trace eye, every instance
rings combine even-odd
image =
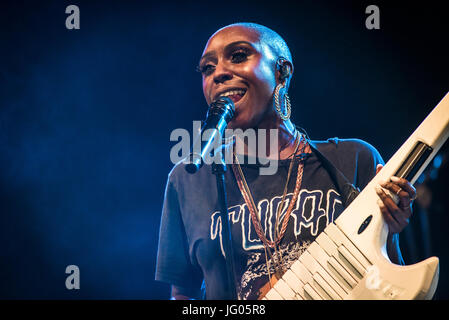
[[[233,51],[231,55],[231,61],[234,63],[239,63],[243,62],[247,60],[249,54],[247,50],[245,49],[239,49],[234,51]]]
[[[204,64],[206,65],[201,65],[197,67],[197,71],[198,71],[204,75],[206,76],[212,74],[215,68],[215,66],[211,64]]]

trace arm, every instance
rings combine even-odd
[[[202,274],[197,266],[192,265],[189,253],[189,245],[179,203],[178,192],[175,183],[169,178],[166,188],[160,227],[158,248],[155,277],[155,280],[179,286],[172,290],[172,297],[176,299],[187,299],[190,297],[196,297],[195,293],[193,289],[188,290],[182,287],[191,288],[197,288],[200,290],[202,279]]]

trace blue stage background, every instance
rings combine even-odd
[[[214,3],[203,2],[85,1],[11,1],[0,6],[0,299],[168,299],[169,286],[154,281],[154,275],[161,208],[167,175],[172,166],[169,156],[171,131],[177,128],[192,130],[192,121],[204,119],[207,106],[202,96],[201,79],[195,68],[208,37],[220,27],[234,22],[245,21],[257,22],[275,30],[285,38],[293,54],[295,70],[290,92],[293,106],[292,117],[295,123],[305,128],[313,139],[358,137],[372,143],[387,161],[448,90],[447,34],[449,30],[444,9],[432,1],[421,4],[379,2],[381,30],[367,30],[365,8],[371,3],[364,1],[314,1],[276,2],[247,1]],[[441,256],[441,280],[436,299],[449,299],[447,214],[429,214],[432,237],[431,254]],[[78,5],[81,13],[80,30],[65,29],[65,8],[71,4]],[[73,264],[80,268],[80,290],[67,290],[65,268]],[[447,191],[447,183],[435,187]],[[418,254],[413,259],[426,257]]]

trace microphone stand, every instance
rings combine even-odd
[[[231,298],[228,299],[237,300],[237,292],[235,283],[235,271],[234,254],[232,242],[231,225],[228,213],[227,204],[227,199],[225,185],[225,178],[226,166],[223,160],[222,156],[220,163],[212,162],[212,173],[216,176],[217,192],[218,197],[222,228],[223,250],[224,248],[227,273],[227,277],[228,291]]]
[[[201,130],[200,138],[195,142],[186,167],[187,172],[194,173],[198,171],[202,165],[204,156],[208,153],[213,154],[213,150],[209,150],[212,146],[212,141],[218,141],[215,139],[220,139],[228,123],[234,117],[235,107],[233,101],[228,97],[221,96],[210,105],[205,122]],[[234,255],[232,243],[231,226],[228,213],[225,185],[225,178],[226,166],[223,153],[221,147],[219,153],[212,163],[212,173],[216,176],[217,192],[217,196],[221,218],[223,247],[225,256],[227,280],[227,287],[230,299],[236,300],[238,296],[236,288]],[[203,141],[202,134],[206,132],[210,129],[214,129],[211,136],[207,139]],[[196,152],[196,142],[201,153]],[[219,161],[215,161],[218,157]]]

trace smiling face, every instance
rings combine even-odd
[[[199,67],[202,74],[202,82],[203,92],[208,105],[222,95],[228,96],[233,100],[236,110],[235,116],[228,127],[245,129],[258,126],[261,121],[270,117],[275,117],[275,112],[273,106],[273,93],[277,83],[275,70],[276,57],[269,46],[262,41],[259,32],[253,29],[242,26],[230,26],[220,30],[211,37],[207,43],[200,61]]]

